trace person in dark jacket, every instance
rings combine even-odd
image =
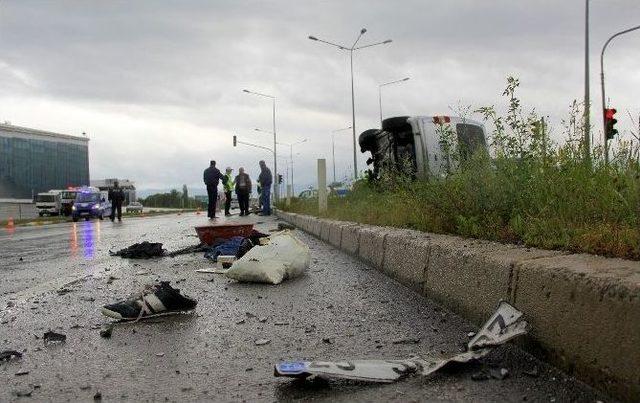
[[[207,189],[208,199],[208,216],[210,220],[216,218],[215,214],[216,210],[216,206],[218,195],[218,186],[219,182],[222,177],[221,171],[216,168],[216,161],[212,160],[209,167],[205,169],[203,175],[203,179]]]
[[[261,190],[262,211],[259,215],[270,215],[271,213],[270,199],[271,187],[273,180],[272,174],[270,170],[266,165],[265,161],[261,160],[259,163],[261,172],[258,178],[258,183],[260,184]]]
[[[240,210],[240,216],[244,216],[249,215],[249,197],[251,193],[252,188],[252,184],[249,175],[244,172],[244,168],[241,167],[238,174],[235,179],[235,189],[239,204]]]
[[[112,205],[110,217],[110,221],[114,222],[117,209],[117,217],[119,222],[123,221],[122,220],[122,205],[125,199],[125,195],[123,189],[119,187],[119,182],[114,180],[114,186],[108,190],[108,199]]]

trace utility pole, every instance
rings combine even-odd
[[[585,0],[585,75],[584,92],[585,90],[584,99],[584,149],[584,157],[586,162],[590,165],[591,149],[590,122],[590,96],[589,75],[590,77],[589,68],[589,0]]]

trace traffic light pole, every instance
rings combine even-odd
[[[608,164],[609,158],[609,153],[607,133],[607,120],[605,114],[606,105],[605,90],[604,61],[604,54],[607,47],[612,40],[617,37],[624,34],[640,29],[640,25],[619,32],[611,36],[605,43],[602,49],[600,58],[601,78],[602,109],[603,127],[604,150],[605,152],[605,164]]]

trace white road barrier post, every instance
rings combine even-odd
[[[327,211],[327,196],[326,173],[326,159],[318,159],[318,190],[319,212],[323,213]]]

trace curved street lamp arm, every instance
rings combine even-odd
[[[318,37],[309,36],[309,39],[320,42],[337,47],[342,50],[348,50],[350,49],[344,46],[321,39],[317,38]]]
[[[391,39],[387,39],[387,40],[380,42],[365,45],[353,48],[353,50],[357,50],[375,46],[383,44],[387,44],[392,42],[392,40]]]
[[[601,53],[601,72],[603,71],[602,66],[603,68],[603,61],[604,53],[607,47],[612,40],[617,37],[624,34],[640,29],[640,25],[619,32],[613,35],[607,40],[603,46]]]

